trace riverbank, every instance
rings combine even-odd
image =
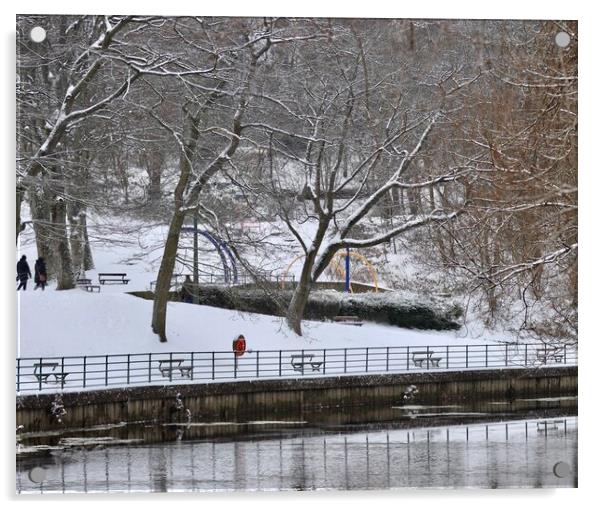
[[[498,369],[391,374],[383,375],[343,376],[297,379],[258,380],[220,383],[138,387],[63,393],[59,404],[55,394],[26,395],[17,397],[17,425],[23,425],[25,432],[103,425],[134,421],[181,422],[210,419],[228,421],[269,419],[284,415],[296,415],[321,408],[390,405],[404,405],[403,396],[412,385],[412,404],[456,404],[497,399],[508,401],[519,399],[577,396],[577,366],[563,366],[534,369]],[[65,413],[57,417],[57,403]]]

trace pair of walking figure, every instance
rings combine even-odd
[[[17,275],[16,280],[20,282],[16,290],[26,290],[27,282],[32,276],[30,268],[25,255],[23,255],[17,264]],[[36,285],[33,290],[40,288],[44,290],[47,283],[47,271],[45,262],[43,258],[39,257],[36,261],[34,267],[35,274],[34,281]]]

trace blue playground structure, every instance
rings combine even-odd
[[[239,273],[235,257],[226,242],[208,231],[186,226],[181,229],[182,234],[188,233],[192,234],[196,233],[203,236],[205,238],[214,246],[220,257],[223,266],[224,274],[224,280],[225,284],[238,284],[239,277]]]

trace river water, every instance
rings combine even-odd
[[[197,422],[179,425],[134,424],[75,431],[67,433],[23,436],[18,447],[16,481],[17,493],[84,492],[148,492],[269,490],[357,490],[414,487],[545,488],[577,486],[577,426],[576,406],[550,401],[530,411],[478,412],[466,408],[419,406],[387,409],[391,418],[381,421],[346,423],[346,419],[300,420],[259,421],[240,423]],[[45,481],[36,483],[29,478],[34,467],[43,468]]]

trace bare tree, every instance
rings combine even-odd
[[[139,73],[115,69],[107,55],[110,49],[117,44],[117,36],[133,21],[134,17],[59,17],[44,20],[50,23],[49,32],[53,38],[52,44],[47,41],[40,43],[28,41],[27,34],[36,17],[23,16],[18,19],[18,72],[17,107],[21,120],[18,136],[18,184],[16,210],[16,235],[22,232],[21,207],[27,191],[31,193],[35,228],[40,254],[49,254],[48,241],[57,233],[57,241],[61,247],[50,260],[59,277],[59,289],[72,288],[74,284],[71,251],[65,240],[67,224],[65,201],[69,199],[64,168],[69,159],[68,139],[78,127],[124,93],[137,77]],[[105,70],[110,71],[113,85],[99,84]],[[81,45],[84,39],[92,40]],[[123,78],[114,79],[121,74]]]
[[[216,69],[211,71],[219,77],[213,79],[213,89],[197,98],[194,104],[185,104],[183,108],[184,116],[184,127],[182,135],[155,115],[156,120],[172,133],[180,148],[180,173],[174,196],[174,211],[171,219],[164,251],[157,279],[153,309],[152,328],[162,342],[167,341],[166,328],[166,311],[168,298],[181,230],[186,214],[197,209],[199,196],[211,178],[232,158],[240,143],[242,130],[242,118],[248,106],[251,85],[257,71],[258,62],[271,46],[270,27],[266,22],[262,30],[253,34],[239,48],[214,48],[213,53],[216,59]],[[228,54],[236,50],[237,57],[245,62],[241,83],[234,83],[234,90],[227,91],[224,87],[225,80],[219,76],[220,55]],[[201,168],[195,168],[197,145],[202,132],[209,135],[218,136],[225,140],[219,153],[214,157],[201,163]],[[207,111],[218,98],[227,97],[231,102],[232,112],[229,116],[229,123],[202,125],[209,120]]]
[[[259,141],[263,133],[262,149],[268,151],[268,171],[262,171],[265,180],[258,185],[256,175],[245,178],[239,171],[241,188],[269,197],[268,214],[276,212],[300,246],[304,257],[301,274],[287,312],[287,322],[297,334],[301,334],[301,321],[313,282],[317,281],[337,252],[344,248],[362,249],[385,243],[396,236],[424,227],[434,222],[449,222],[462,213],[463,194],[457,193],[445,208],[437,203],[427,210],[417,207],[409,214],[400,215],[385,231],[373,227],[371,217],[394,191],[417,195],[443,184],[451,184],[474,172],[475,166],[443,166],[420,169],[416,163],[417,156],[423,152],[432,133],[446,118],[445,99],[437,101],[429,112],[403,108],[405,91],[396,84],[402,69],[381,66],[376,55],[381,46],[373,43],[352,24],[340,22],[331,27],[331,36],[318,55],[310,51],[297,53],[295,75],[302,81],[288,91],[295,97],[282,97],[286,87],[281,80],[271,87],[279,87],[279,115],[252,123]]]
[[[577,30],[575,22],[522,22],[508,24],[505,38],[513,44],[497,46],[501,54],[491,61],[489,73],[479,89],[474,90],[468,111],[472,112],[457,129],[457,137],[463,140],[462,164],[479,163],[484,173],[479,181],[471,182],[468,190],[474,207],[455,225],[448,225],[437,233],[447,239],[439,254],[449,265],[469,275],[471,290],[484,292],[490,320],[494,321],[503,308],[518,300],[523,304],[522,331],[544,337],[572,340],[577,336]],[[571,42],[565,49],[554,42],[559,30],[569,34]]]

